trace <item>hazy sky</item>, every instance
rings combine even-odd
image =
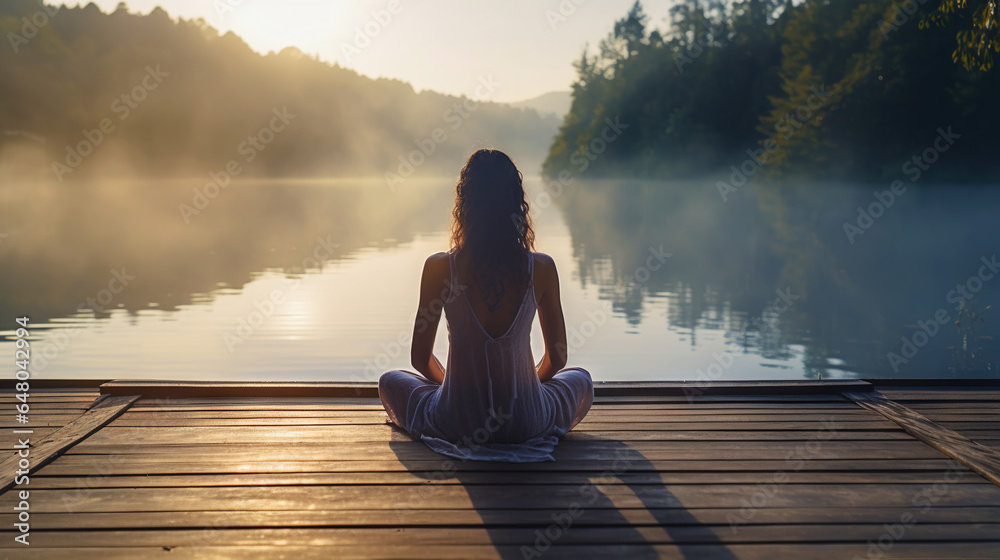
[[[596,44],[629,9],[634,0],[279,0],[128,0],[130,11],[146,13],[158,4],[174,17],[203,18],[220,31],[233,31],[261,53],[293,46],[373,77],[385,76],[409,81],[417,89],[431,89],[447,93],[472,95],[479,78],[491,75],[500,85],[491,99],[498,101],[516,101],[556,90],[567,90],[575,75],[571,63],[578,58],[584,43]],[[647,0],[644,4],[651,23],[659,27],[665,20],[671,0]],[[94,0],[106,12],[114,10],[119,0]],[[373,13],[381,12],[385,25],[380,24]],[[550,21],[552,13],[563,19]],[[395,15],[386,9],[395,5]],[[364,34],[365,27],[374,33]]]

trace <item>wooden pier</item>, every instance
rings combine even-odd
[[[27,427],[14,422],[12,390],[0,398],[11,412],[4,417],[0,555],[10,559],[281,558],[650,558],[703,559],[1000,558],[1000,387],[928,387],[876,386],[863,382],[739,383],[600,383],[592,413],[558,445],[555,462],[517,465],[458,461],[439,456],[388,423],[373,386],[332,383],[168,383],[115,381],[96,387],[54,387],[31,392],[31,484],[15,486],[14,430]],[[21,490],[30,490],[30,547],[14,542],[15,507]]]

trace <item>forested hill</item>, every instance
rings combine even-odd
[[[771,0],[738,0],[733,4],[698,0],[684,0],[675,7],[666,29],[651,29],[638,2],[601,44],[580,58],[572,108],[546,160],[545,173],[554,177],[563,171],[596,176],[683,177],[726,172],[757,155],[759,160],[745,166],[760,178],[794,177],[881,180],[900,177],[902,167],[946,137],[948,153],[928,153],[928,161],[912,162],[936,180],[995,181],[1000,175],[995,156],[1000,146],[1000,69],[990,65],[1000,46],[1000,26],[988,19],[996,0],[812,0],[794,3]]]
[[[4,0],[0,5],[0,28],[5,38],[0,57],[0,167],[18,166],[51,177],[74,178],[101,173],[175,174],[198,175],[223,169],[230,160],[241,162],[245,174],[278,176],[347,176],[419,173],[455,174],[473,148],[496,147],[508,150],[527,172],[536,172],[559,125],[558,118],[488,102],[502,86],[489,76],[469,76],[468,99],[415,90],[407,83],[384,79],[373,80],[290,49],[274,54],[258,55],[234,34],[221,35],[202,21],[175,20],[159,8],[146,15],[131,14],[123,6],[108,15],[92,4],[79,8],[43,6],[35,0]]]

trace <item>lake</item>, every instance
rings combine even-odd
[[[997,310],[1000,282],[995,263],[1000,243],[1000,189],[938,186],[893,193],[888,185],[773,185],[742,188],[723,197],[712,182],[599,181],[562,186],[526,179],[540,251],[552,255],[560,269],[572,364],[586,367],[599,380],[926,378],[998,377]],[[244,181],[225,188],[194,214],[183,215],[178,205],[191,203],[200,180],[25,185],[0,192],[0,336],[4,354],[13,356],[14,317],[31,316],[33,378],[37,379],[318,380],[374,381],[383,370],[408,367],[408,349],[421,266],[427,255],[447,249],[454,180],[410,180],[395,190],[379,180]],[[443,320],[435,348],[443,361],[448,349]],[[537,319],[532,337],[536,360],[542,355]]]

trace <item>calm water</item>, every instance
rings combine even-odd
[[[572,362],[604,380],[771,379],[882,377],[996,377],[1000,358],[996,309],[1000,280],[988,265],[1000,251],[1000,189],[940,188],[907,191],[849,240],[843,223],[858,225],[858,206],[869,207],[887,186],[806,185],[744,189],[723,201],[711,181],[686,183],[622,182],[579,183],[554,194],[535,179],[528,184],[540,250],[553,256],[560,267]],[[452,190],[450,181],[410,182],[394,193],[382,182],[246,182],[226,189],[186,225],[177,206],[190,201],[197,182],[42,186],[0,192],[0,321],[0,332],[9,336],[19,314],[32,316],[34,377],[39,378],[278,380],[375,380],[384,369],[408,368],[408,346],[422,261],[428,254],[446,249]],[[442,321],[436,349],[443,360],[448,346]],[[537,360],[543,350],[536,320],[533,342]],[[11,341],[0,341],[4,355],[14,355]]]

